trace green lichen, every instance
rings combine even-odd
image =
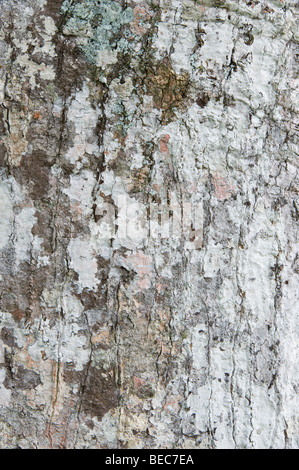
[[[132,7],[124,8],[114,0],[87,0],[75,2],[71,0],[65,0],[61,8],[61,13],[66,16],[65,30],[66,34],[77,36],[81,48],[89,62],[96,65],[97,61],[98,52],[102,50],[113,50],[119,52],[127,51],[130,47],[130,42],[128,41],[129,31],[125,31],[125,25],[134,20],[134,13]]]

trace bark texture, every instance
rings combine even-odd
[[[297,229],[299,203],[297,174],[298,88],[298,21],[296,0],[249,1],[241,0],[1,0],[0,13],[0,210],[0,448],[299,448],[298,240]],[[203,200],[203,242],[193,250],[183,239],[128,236],[103,239],[101,218],[108,207],[117,207],[117,198],[124,195],[135,208],[147,207],[154,202],[168,205],[170,193],[193,204]]]

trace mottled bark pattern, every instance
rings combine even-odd
[[[0,448],[299,448],[299,400],[298,287],[299,265],[297,226],[298,219],[297,140],[298,122],[298,14],[296,0],[84,0],[2,0],[0,12],[0,226]],[[203,199],[204,221],[203,244],[191,250],[180,238],[100,238],[99,211],[116,206],[119,195],[143,208],[154,202],[168,204],[170,193],[193,204]]]

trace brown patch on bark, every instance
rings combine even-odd
[[[52,237],[53,229],[51,226],[51,216],[49,207],[44,207],[43,210],[38,210],[35,212],[35,216],[37,219],[37,223],[33,227],[31,231],[33,235],[37,235],[43,239],[42,247],[47,253],[52,253]]]
[[[93,430],[95,426],[92,420],[86,420],[85,423],[87,427],[91,430]]]
[[[38,268],[26,263],[22,263],[17,274],[13,272],[6,274],[5,282],[0,282],[0,310],[10,313],[16,322],[20,322],[24,317],[29,318],[37,317],[40,313],[41,309],[40,299],[49,277],[49,271],[46,266]]]
[[[13,334],[13,330],[5,327],[3,327],[1,331],[1,335],[0,336],[4,344],[5,344],[10,347],[14,348],[18,346],[17,345],[15,341],[15,338]]]
[[[44,9],[45,14],[50,16],[54,19],[53,20],[57,22],[59,19],[61,15],[60,14],[60,10],[64,0],[48,0],[46,5]]]
[[[5,135],[6,131],[4,123],[5,117],[4,118],[4,113],[2,108],[0,108],[0,136],[2,137]],[[0,166],[4,166],[5,162],[6,148],[2,141],[0,141]]]
[[[154,104],[158,109],[162,109],[162,123],[164,124],[174,119],[175,115],[175,108],[181,108],[185,103],[187,97],[189,86],[189,75],[186,73],[179,75],[174,72],[170,66],[165,63],[161,63],[150,70],[145,81],[148,93],[153,96]]]
[[[56,69],[56,75],[55,84],[58,90],[61,90],[65,98],[73,91],[81,87],[84,79],[84,75],[81,70],[86,70],[88,64],[79,48],[78,47],[74,38],[65,36],[62,32],[67,18],[67,14],[61,14],[61,7],[64,0],[48,0],[43,13],[52,17],[58,30],[53,40],[56,47],[56,56],[54,60],[54,65]]]
[[[49,182],[49,177],[50,165],[48,161],[47,155],[44,151],[40,150],[34,150],[30,156],[23,157],[21,166],[15,169],[14,174],[15,179],[28,190],[30,197],[34,200],[40,199],[44,197],[47,193],[50,187]]]
[[[199,94],[197,98],[196,103],[202,108],[204,108],[208,103],[210,99],[209,94],[204,92],[200,94]]]
[[[14,321],[19,322],[24,318],[25,314],[25,312],[19,309],[16,309],[11,312],[10,312],[14,320]]]
[[[100,309],[98,308],[105,307],[106,305],[107,299],[107,295],[106,288],[103,292],[100,286],[96,292],[85,290],[81,293],[79,294],[75,294],[79,299],[83,305],[85,310]],[[101,279],[103,279],[102,276]]]
[[[118,404],[119,393],[117,389],[112,371],[106,371],[102,369],[98,369],[92,366],[87,365],[82,371],[64,371],[64,380],[68,383],[77,383],[81,384],[80,398],[80,411],[90,416],[96,416],[100,421],[110,409],[115,408]]]
[[[38,206],[39,210],[36,209],[35,216],[38,220],[32,229],[32,234],[38,236],[43,239],[42,248],[48,254],[53,254],[53,250],[55,249],[54,242],[54,232],[56,231],[59,235],[60,243],[64,245],[66,250],[69,240],[76,237],[78,233],[83,234],[88,231],[88,227],[83,225],[83,221],[75,220],[74,219],[70,206],[70,202],[67,196],[61,195],[59,202],[56,206],[50,203],[54,200],[46,199],[40,200]],[[66,187],[67,183],[61,183],[61,187]],[[56,219],[55,223],[52,221]]]
[[[2,294],[0,300],[0,310],[11,313],[13,317],[16,321],[20,321],[23,318],[25,310],[29,307],[28,296],[28,292],[29,288],[28,283],[28,279],[13,279],[9,278],[11,279],[6,279],[5,287],[6,288],[2,287]]]
[[[82,53],[73,39],[67,39],[59,35],[56,39],[56,51],[57,55],[56,62],[56,80],[55,80],[57,88],[62,89],[67,97],[74,90],[81,88],[85,74],[82,74],[82,70],[86,70],[88,65]]]
[[[6,131],[4,123],[5,120],[3,108],[0,108],[0,133],[1,135],[5,134]]]
[[[0,166],[4,166],[5,164],[6,149],[4,145],[2,144],[0,144]]]
[[[35,389],[38,385],[42,383],[39,376],[34,370],[25,369],[22,364],[18,366],[15,372],[15,367],[12,372],[12,370],[8,364],[7,369],[8,369],[6,377],[3,384],[4,384],[5,388],[10,389],[15,389],[28,390]]]

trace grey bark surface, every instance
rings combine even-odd
[[[0,448],[204,448],[293,449],[299,447],[298,238],[298,4],[293,0],[251,1],[215,0],[1,0],[0,11]],[[102,216],[112,207],[118,219],[117,202],[120,195],[135,207],[148,209],[152,203],[168,206],[170,194],[193,205],[203,201],[203,240],[195,247],[178,237],[140,237],[131,230],[127,238],[103,236]]]

